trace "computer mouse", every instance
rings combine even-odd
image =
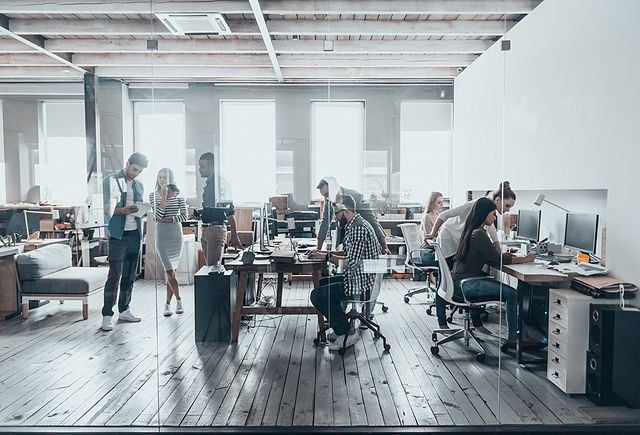
[[[560,263],[556,261],[551,261],[547,264],[551,266],[559,265]]]

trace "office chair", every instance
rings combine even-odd
[[[462,328],[450,329],[434,329],[432,333],[432,339],[434,344],[431,348],[432,355],[439,355],[439,346],[448,342],[460,339],[464,339],[465,346],[469,346],[470,341],[474,343],[481,351],[476,356],[477,362],[484,362],[486,353],[484,348],[475,336],[472,327],[470,312],[471,309],[478,309],[489,303],[500,303],[500,301],[485,301],[477,303],[468,301],[464,296],[464,287],[470,283],[480,280],[494,280],[487,277],[468,278],[460,281],[460,286],[463,296],[463,300],[460,300],[458,296],[454,295],[454,285],[451,273],[442,253],[441,247],[436,243],[432,243],[438,259],[442,259],[442,261],[438,261],[440,278],[437,293],[442,298],[449,304],[464,312],[464,322]],[[438,334],[447,336],[438,341]]]
[[[346,301],[349,306],[349,311],[346,313],[350,323],[350,327],[353,328],[356,319],[360,321],[360,325],[364,325],[374,333],[374,339],[383,338],[383,344],[384,352],[388,352],[391,346],[387,344],[386,337],[381,333],[379,325],[371,320],[370,316],[365,315],[366,311],[362,309],[369,304],[374,305],[381,290],[384,272],[377,272],[375,275],[375,279],[372,291],[368,299],[362,299],[356,295]],[[348,335],[347,333],[344,339],[342,347],[339,351],[339,355],[344,355],[346,342]]]
[[[411,297],[416,294],[425,293],[430,293],[431,298],[427,312],[430,316],[433,307],[435,306],[435,290],[430,286],[429,279],[429,273],[438,271],[438,266],[427,266],[420,264],[420,252],[424,249],[420,247],[422,243],[419,228],[416,223],[406,223],[397,225],[401,230],[407,248],[407,252],[405,260],[405,266],[413,270],[418,270],[427,273],[426,286],[417,288],[411,290],[404,295],[404,302],[409,303]]]

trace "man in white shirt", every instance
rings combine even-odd
[[[146,157],[139,153],[134,153],[129,158],[124,169],[105,178],[103,182],[103,189],[105,217],[109,239],[109,273],[104,289],[104,304],[102,310],[103,319],[101,329],[108,332],[113,329],[112,317],[119,284],[120,290],[118,300],[119,320],[129,322],[140,322],[141,319],[133,314],[129,307],[140,254],[142,233],[141,218],[134,215],[139,210],[135,204],[143,201],[143,186],[141,182],[135,179],[148,164]]]

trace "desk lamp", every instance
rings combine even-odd
[[[546,202],[568,213],[570,213],[571,212],[567,209],[561,206],[554,203],[547,199],[546,198],[545,194],[541,193],[539,193],[536,198],[534,202],[535,206],[541,206],[542,202]]]
[[[50,211],[46,211],[24,210],[23,212],[24,214],[26,235],[26,239],[28,239],[30,234],[29,231],[28,218],[28,214],[35,214],[39,215],[44,214],[48,214],[52,215],[52,219],[55,220],[61,219],[60,218],[59,210],[55,209]]]

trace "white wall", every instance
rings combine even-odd
[[[512,41],[511,52],[501,52],[497,43],[455,79],[453,154],[453,199],[455,203],[463,202],[465,190],[481,190],[504,179],[509,179],[516,190],[538,190],[607,189],[607,260],[612,272],[621,278],[640,284],[640,270],[637,266],[640,232],[635,222],[640,212],[636,191],[640,158],[640,81],[640,51],[637,46],[640,39],[640,3],[636,0],[546,0],[504,36]],[[481,168],[477,162],[484,162],[488,170]]]

